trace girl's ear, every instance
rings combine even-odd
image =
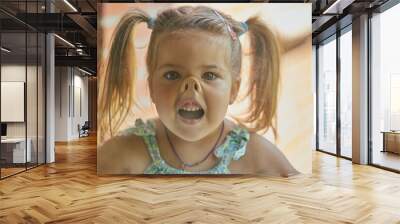
[[[239,91],[241,80],[240,78],[237,78],[233,80],[232,85],[230,96],[229,105],[233,104],[236,99],[237,96]]]

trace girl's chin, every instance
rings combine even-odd
[[[184,125],[185,126],[196,126],[200,124],[201,124],[201,123],[204,118],[204,116],[198,119],[188,119],[183,117],[179,115],[177,115],[177,119],[179,122],[179,123]]]

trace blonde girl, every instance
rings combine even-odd
[[[271,130],[276,134],[275,118],[279,78],[279,48],[274,35],[258,17],[253,17],[244,22],[240,22],[221,12],[206,6],[185,6],[165,10],[153,18],[143,11],[135,9],[123,16],[114,33],[107,66],[103,71],[103,85],[101,90],[99,118],[101,132],[113,136],[99,148],[98,159],[98,174],[255,174],[289,176],[298,173],[279,150],[272,143],[256,133]],[[131,45],[135,27],[141,23],[146,23],[152,31],[146,58],[150,95],[158,114],[158,118],[145,121],[137,119],[134,126],[121,132],[115,133],[127,117],[136,101],[134,91],[136,77],[134,49]],[[250,72],[245,74],[248,84],[243,97],[239,99],[238,94],[241,82],[242,49],[239,37],[242,33],[250,36]],[[245,99],[250,102],[246,112],[235,118],[235,122],[226,118],[228,106]]]

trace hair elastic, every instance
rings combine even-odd
[[[248,31],[249,27],[248,29],[248,26],[246,22],[242,22],[240,23],[242,28],[243,28],[243,31],[239,33],[238,32],[238,36],[240,36]]]
[[[237,40],[237,34],[233,31],[231,27],[221,15],[215,10],[212,11],[218,16],[216,17],[219,17],[220,18],[227,28],[227,29],[233,40]]]
[[[155,25],[155,19],[153,17],[149,17],[148,22],[147,20],[147,25],[149,29],[153,29]]]

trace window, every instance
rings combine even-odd
[[[340,37],[340,123],[341,121],[340,128],[340,144],[340,154],[345,157],[352,158],[352,37],[351,26],[349,26],[348,30],[344,30],[342,35]]]
[[[336,41],[334,36],[332,40],[327,42],[319,46],[318,51],[318,117],[319,115],[318,124],[318,149],[332,153],[336,153]]]
[[[371,96],[370,100],[371,108],[370,114],[371,126],[370,130],[372,143],[372,151],[370,155],[372,164],[396,170],[400,170],[400,82],[400,65],[399,61],[400,43],[400,34],[397,29],[400,18],[400,6],[399,4],[379,14],[374,14],[371,20],[371,53],[372,66],[371,77]]]
[[[390,130],[396,131],[400,130],[400,79],[400,73],[390,74],[390,123]]]

